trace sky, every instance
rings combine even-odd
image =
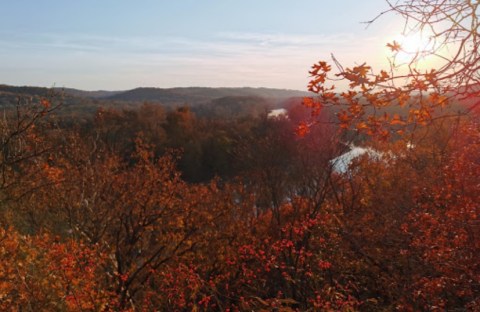
[[[367,28],[362,22],[368,21],[387,8],[385,0],[178,0],[100,0],[73,1],[69,0],[1,0],[3,13],[0,22],[0,84],[67,87],[89,90],[124,90],[139,87],[187,87],[191,86],[214,87],[266,87],[305,90],[309,78],[308,71],[311,65],[320,60],[330,60],[331,53],[347,67],[366,62],[375,66],[382,66],[387,54],[386,43],[401,31],[401,22],[393,16],[382,17]]]

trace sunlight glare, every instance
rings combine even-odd
[[[395,65],[414,64],[419,65],[420,62],[425,62],[426,57],[433,48],[433,42],[430,35],[424,33],[416,32],[418,33],[404,34],[398,35],[394,40],[400,44],[400,50],[395,54]]]

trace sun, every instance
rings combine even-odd
[[[391,40],[399,45],[399,49],[395,51],[394,57],[394,61],[396,65],[419,63],[424,62],[426,58],[432,50],[433,44],[432,36],[424,33],[417,32],[417,33],[402,34],[397,36]]]

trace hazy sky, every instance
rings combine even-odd
[[[332,52],[346,66],[368,62],[374,64],[385,58],[386,42],[401,31],[400,23],[393,16],[383,17],[367,29],[361,22],[371,19],[387,7],[384,0],[167,0],[128,1],[124,0],[85,0],[81,1],[59,0],[2,0],[2,17],[0,21],[0,84],[70,87],[91,90],[103,89],[118,90],[141,86],[164,87],[187,86],[236,87],[244,86],[285,88],[305,90],[309,67],[319,59],[329,59]]]

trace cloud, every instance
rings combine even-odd
[[[354,36],[349,34],[321,35],[310,35],[290,34],[270,33],[272,34],[262,33],[226,32],[218,34],[218,37],[228,40],[253,43],[258,43],[265,46],[269,45],[278,46],[308,46],[329,45],[341,43],[345,43],[351,40]]]

